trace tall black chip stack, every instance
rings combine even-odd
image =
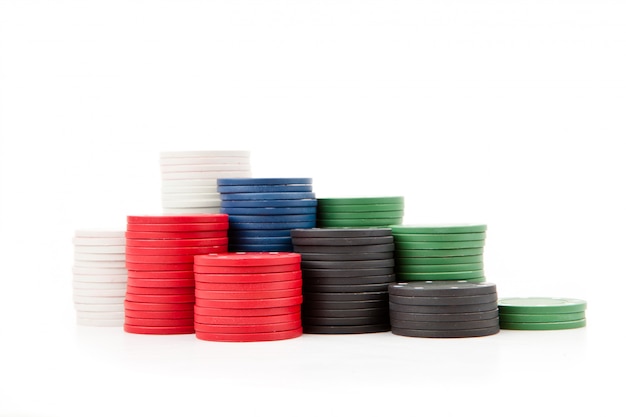
[[[293,251],[290,230],[298,228],[310,228],[315,227],[317,201],[313,192],[311,178],[222,178],[217,180],[217,189],[220,194],[221,202],[220,212],[229,215],[229,252],[270,252],[274,251],[289,252]]]
[[[301,263],[303,286],[302,324],[305,333],[326,334],[349,334],[383,332],[390,330],[388,296],[388,284],[394,282],[394,251],[393,239],[390,228],[347,228],[329,229],[313,228],[292,230],[291,234],[295,252],[299,253],[302,259]]]

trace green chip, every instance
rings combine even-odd
[[[322,203],[321,205],[318,205],[318,211],[325,213],[366,212],[374,211],[377,212],[400,211],[404,210],[404,203],[378,204],[356,204],[342,205],[326,204]]]
[[[500,329],[517,330],[561,330],[570,329],[581,328],[586,326],[586,319],[581,319],[579,320],[568,321],[558,322],[548,322],[542,323],[538,322],[526,323],[510,322],[506,322],[500,321]]]
[[[444,272],[457,272],[472,271],[483,270],[484,264],[481,262],[465,264],[435,265],[409,264],[406,264],[400,261],[396,260],[396,266],[395,268],[396,272],[421,273]]]
[[[486,240],[486,232],[480,232],[478,233],[452,233],[430,234],[406,233],[392,233],[396,242],[449,242]]]
[[[394,240],[396,249],[401,250],[430,249],[454,249],[477,248],[483,248],[485,244],[484,240],[469,241],[443,242],[439,241],[419,242],[407,242],[397,241],[394,235]]]
[[[316,222],[316,226],[320,228],[354,227],[388,227],[393,224],[402,223],[402,218],[384,218],[382,219],[352,219],[332,220],[318,219]]]
[[[326,212],[320,209],[317,212],[317,219],[330,220],[355,219],[386,219],[390,218],[395,219],[403,217],[403,211],[371,211],[365,212],[361,211],[353,212]]]
[[[456,280],[462,280],[479,278],[484,277],[484,270],[451,272],[432,272],[426,273],[404,272],[396,271],[395,275],[397,280],[422,281]]]
[[[411,257],[423,257],[427,258],[448,257],[473,256],[483,255],[483,248],[449,249],[401,249],[396,246],[396,252],[402,252],[396,256]]]
[[[383,204],[404,204],[404,196],[390,196],[388,197],[359,197],[337,198],[317,198],[318,207],[323,207],[329,205],[360,205]]]
[[[397,264],[410,265],[453,265],[460,264],[483,263],[483,255],[456,256],[448,257],[421,257],[415,256],[415,251],[413,250],[404,251],[400,250],[396,250],[394,254]]]
[[[499,299],[498,304],[500,312],[504,314],[555,314],[581,312],[586,310],[586,301],[578,299],[545,297],[519,297],[515,298],[505,298]]]
[[[419,234],[440,234],[444,233],[448,234],[469,233],[475,233],[486,232],[487,226],[483,224],[445,224],[441,225],[397,225],[392,227],[392,233],[410,234],[412,233]]]
[[[486,282],[486,277],[482,276],[478,278],[472,278],[460,280],[440,280],[436,282],[446,282],[444,281],[457,282],[478,283]],[[401,282],[431,282],[436,280],[427,280],[425,281],[421,279],[402,279],[398,278],[398,275],[396,275],[396,282],[400,283]]]
[[[578,312],[557,314],[514,314],[500,313],[500,320],[509,323],[533,323],[537,322],[542,323],[559,322],[563,322],[580,320],[585,318],[585,311]]]

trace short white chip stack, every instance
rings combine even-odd
[[[220,194],[217,190],[217,178],[247,178],[251,176],[250,151],[213,150],[215,151],[196,151],[162,152],[160,156],[160,165],[162,184],[161,191],[163,214],[202,213],[220,213]]]
[[[76,230],[73,240],[74,248],[73,283],[73,299],[76,312],[77,324],[88,326],[124,326],[124,303],[127,281],[127,272],[125,264],[125,231],[109,230]]]

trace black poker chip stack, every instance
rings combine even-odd
[[[305,333],[324,334],[349,334],[383,332],[390,330],[388,285],[395,281],[394,268],[394,244],[390,228],[345,228],[331,229],[313,228],[311,229],[293,229],[291,234],[295,252],[300,253],[303,284],[302,324]]]
[[[315,227],[317,201],[313,191],[311,178],[219,178],[217,182],[217,189],[220,194],[221,204],[220,212],[229,215],[229,252],[270,252],[274,251],[289,252],[293,250],[290,233],[291,229]]]
[[[411,282],[389,284],[389,301],[391,328],[393,334],[412,337],[447,338],[475,337],[492,335],[499,332],[499,318],[496,285],[492,283],[474,283],[463,281],[428,281],[420,282]]]

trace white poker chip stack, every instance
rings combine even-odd
[[[73,240],[74,248],[73,283],[73,298],[76,314],[77,324],[88,326],[117,326],[122,327],[124,323],[124,303],[127,281],[127,270],[125,264],[125,231],[109,230],[76,230]]]
[[[250,151],[215,151],[196,151],[160,152],[160,164],[162,184],[161,191],[163,214],[208,213],[219,213],[221,204],[220,194],[217,190],[217,178],[251,178]]]

